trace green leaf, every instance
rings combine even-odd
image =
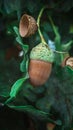
[[[7,105],[11,108],[13,108],[17,110],[20,110],[25,112],[25,111],[33,113],[36,113],[41,115],[41,113],[43,117],[43,115],[47,116],[49,114],[40,110],[35,109],[34,107],[30,105],[22,106],[17,106]]]
[[[20,65],[20,68],[21,72],[25,72],[26,70],[26,60],[24,58]]]
[[[26,72],[28,67],[28,59],[25,57],[22,62],[21,61],[20,68],[21,72]]]
[[[22,39],[18,36],[17,38],[16,36],[16,40],[21,46],[23,44]]]
[[[20,45],[23,45],[23,42],[21,37],[20,36],[18,27],[14,26],[13,28],[16,34],[17,35],[16,40]]]
[[[7,104],[14,99],[20,90],[22,86],[22,85],[27,78],[28,80],[28,73],[25,77],[25,78],[18,79],[13,85],[10,92],[10,97],[11,98],[7,99],[8,100],[4,103]]]
[[[19,35],[19,31],[18,27],[14,26],[13,28],[15,32],[17,35],[18,37]]]
[[[11,89],[10,96],[10,97],[14,98],[12,97],[16,97],[17,94],[21,88],[21,87],[24,82],[28,77],[29,76],[25,76],[25,78],[22,78],[16,81],[12,87]]]
[[[72,43],[73,45],[73,41],[72,40],[67,43],[62,45],[62,50],[65,51],[69,51],[71,48]]]
[[[44,120],[46,119],[51,122],[54,123],[58,124],[56,125],[61,125],[61,121],[60,120],[56,121],[55,121],[50,118],[49,117],[50,114],[43,111],[37,109],[30,105],[22,106],[18,106],[8,105],[9,107],[20,111],[27,112],[28,112],[36,117],[39,117],[40,120],[40,118]]]
[[[49,116],[50,116],[50,114],[43,111],[37,109],[30,105],[26,105],[28,106],[9,106],[10,108],[14,108],[14,109],[23,111],[24,112],[29,112],[29,113],[37,118],[44,120],[51,121],[49,122],[54,123],[58,125],[62,125],[62,124],[61,120],[55,120],[57,121],[52,120]]]
[[[29,46],[27,45],[22,45],[23,51],[24,49],[25,54],[28,52],[29,48]]]
[[[70,67],[68,66],[66,67],[69,74],[73,75],[73,69]]]
[[[19,31],[18,27],[14,26],[13,28],[16,34],[17,35],[16,40],[22,47],[23,51],[24,49],[25,55],[28,51],[29,47],[28,45],[24,45],[24,44],[21,37],[19,33]]]
[[[22,79],[17,80],[14,84],[11,89],[10,96],[11,97],[15,97],[20,89],[21,87],[21,86],[25,80],[25,78],[20,78]]]

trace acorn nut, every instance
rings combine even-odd
[[[52,50],[50,50],[47,46],[42,44],[41,42],[40,44],[39,44],[31,50],[30,56],[29,71],[28,69],[30,81],[32,85],[36,86],[40,86],[44,84],[47,80],[49,77],[51,73],[52,67],[52,63],[54,59],[54,52],[53,54]]]

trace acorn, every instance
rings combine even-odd
[[[22,38],[23,37],[30,37],[28,36],[32,35],[37,31],[38,27],[36,21],[32,16],[25,14],[21,17],[19,25],[19,32]]]
[[[47,80],[49,77],[51,73],[52,67],[52,63],[54,60],[54,55],[53,51],[48,48],[48,45],[46,45],[41,43],[39,44],[31,50],[30,55],[29,69],[28,70],[30,81],[33,86],[40,86],[44,84]]]
[[[73,70],[73,57],[68,57],[70,58],[67,58],[65,62],[66,66],[70,66]]]
[[[71,56],[69,54],[65,54],[63,58],[63,60],[61,64],[62,67],[65,67],[66,65],[66,60]]]
[[[72,68],[73,70],[73,57],[69,57],[71,56],[68,54],[64,57],[64,59],[61,65],[63,67],[68,66]]]

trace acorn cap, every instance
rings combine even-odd
[[[30,59],[42,60],[46,62],[53,62],[54,60],[54,52],[48,48],[48,46],[44,44],[41,43],[39,44],[31,50],[30,57]]]
[[[38,28],[37,24],[35,20],[32,16],[25,14],[21,17],[19,25],[19,32],[22,38],[23,37],[27,37],[34,34],[37,30]]]
[[[66,54],[63,59],[63,60],[61,64],[62,67],[65,67],[66,66],[66,62],[69,57],[70,57],[69,54]]]
[[[73,70],[73,57],[69,57],[66,61],[66,66],[70,66]]]

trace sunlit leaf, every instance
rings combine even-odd
[[[17,94],[21,88],[21,87],[24,82],[28,77],[27,76],[25,77],[20,79],[15,82],[11,89],[10,96],[11,97],[16,97]]]

